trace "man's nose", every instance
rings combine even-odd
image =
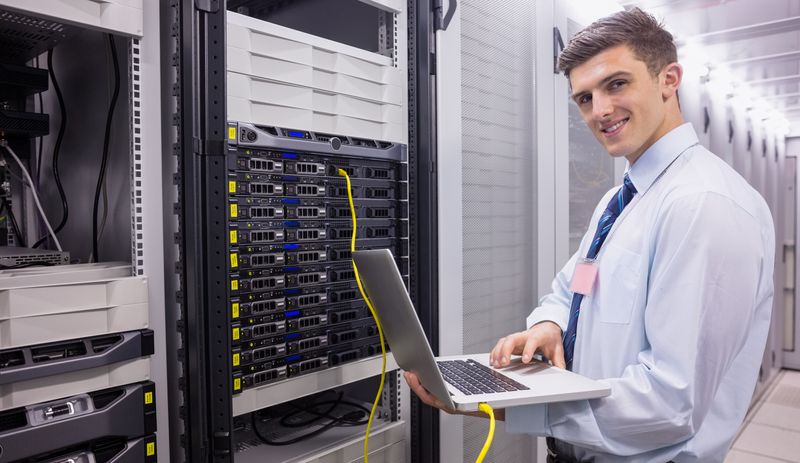
[[[602,121],[608,119],[612,115],[613,111],[613,105],[611,99],[605,96],[601,95],[592,95],[593,111],[593,117],[598,121]]]

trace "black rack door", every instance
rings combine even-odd
[[[226,229],[224,221],[225,193],[223,188],[226,169],[224,160],[226,124],[225,85],[225,2],[221,0],[171,0],[166,8],[166,46],[172,47],[170,63],[174,66],[172,92],[175,98],[172,118],[176,137],[172,153],[179,158],[174,178],[178,191],[178,200],[175,209],[178,220],[178,231],[175,238],[179,248],[176,268],[180,282],[177,295],[180,312],[178,326],[181,342],[177,353],[182,377],[178,383],[182,423],[181,442],[184,460],[194,462],[226,462],[232,459],[232,417],[229,355],[230,333],[226,303]]]

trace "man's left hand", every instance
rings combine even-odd
[[[480,417],[487,417],[487,415],[479,411],[471,412],[464,412],[453,409],[449,407],[434,396],[421,384],[418,377],[415,373],[406,371],[404,377],[409,387],[420,399],[425,404],[443,411],[449,414],[456,414]],[[505,416],[505,409],[494,409],[495,420],[503,421]]]

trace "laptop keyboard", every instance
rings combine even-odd
[[[453,386],[466,395],[507,392],[521,390],[528,390],[529,388],[486,366],[471,360],[449,360],[445,361],[436,361],[445,381]]]

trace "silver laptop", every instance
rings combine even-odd
[[[610,387],[606,384],[535,360],[524,365],[518,357],[507,367],[496,369],[489,366],[489,353],[480,354],[438,357],[434,357],[391,252],[387,249],[374,250],[356,251],[353,256],[366,291],[372,302],[379,318],[386,338],[396,361],[402,369],[416,373],[424,387],[442,402],[457,410],[468,411],[478,410],[478,403],[485,402],[495,408],[502,408],[530,404],[570,401],[603,397],[610,394]]]

